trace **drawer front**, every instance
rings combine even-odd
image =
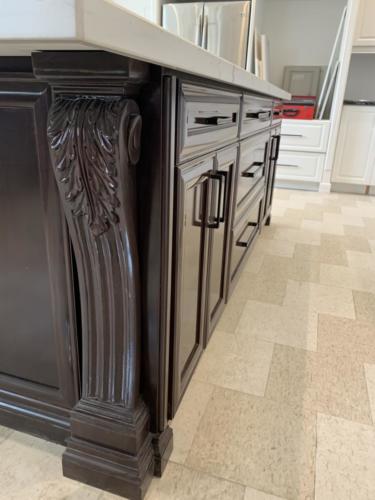
[[[266,128],[270,128],[272,121],[272,112],[273,104],[272,100],[249,96],[243,96],[243,102],[241,126],[241,137],[247,136]]]
[[[235,209],[235,218],[237,219],[241,214],[253,189],[257,186],[260,180],[265,178],[267,158],[267,148],[270,135],[269,131],[266,131],[241,142],[240,147],[240,157],[238,169],[236,202]]]
[[[329,133],[329,123],[327,122],[304,121],[300,120],[293,121],[289,120],[283,120],[282,124],[281,139],[281,148],[284,149],[300,151],[326,152],[328,143]]]
[[[287,151],[280,151],[279,159],[277,164],[276,177],[278,179],[320,182],[321,180],[324,164],[325,154],[306,153]]]
[[[259,231],[261,223],[264,194],[264,185],[262,185],[253,198],[247,209],[246,213],[236,225],[232,232],[232,245],[231,256],[230,279],[232,282],[241,264],[253,242],[256,235]]]
[[[186,160],[216,149],[221,146],[235,141],[238,136],[239,128],[241,95],[232,93],[200,87],[188,84],[182,84],[179,93],[177,146],[177,162],[180,163]]]
[[[283,115],[283,106],[281,101],[274,101],[273,105],[272,116],[272,126],[281,126]]]

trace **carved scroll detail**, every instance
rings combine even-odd
[[[90,227],[94,235],[98,236],[109,230],[110,223],[118,223],[118,216],[117,212],[120,202],[116,191],[118,186],[116,164],[118,153],[118,122],[124,107],[124,98],[63,97],[57,99],[51,111],[48,132],[50,147],[57,173],[58,181],[62,184],[66,200],[71,203],[74,216],[86,216]]]

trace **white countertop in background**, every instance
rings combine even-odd
[[[282,89],[260,79],[239,67],[200,48],[172,34],[155,24],[131,12],[122,6],[122,0],[0,0],[0,55],[11,56],[27,55],[36,50],[105,50],[188,73],[239,86],[245,89],[283,99],[287,99],[291,96]]]

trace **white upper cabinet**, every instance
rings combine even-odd
[[[366,185],[374,185],[375,181],[375,106],[344,106],[341,122],[332,177],[332,182]]]
[[[375,0],[360,0],[360,4],[358,14],[357,23],[354,41],[354,47],[367,47],[371,50],[375,51]]]

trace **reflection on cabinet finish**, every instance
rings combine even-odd
[[[219,146],[234,142],[238,135],[240,116],[240,95],[231,93],[183,83],[179,89],[178,121],[180,125],[177,136],[177,162],[180,163],[203,153],[216,150]]]
[[[212,183],[217,183],[216,179],[210,179],[214,166],[214,158],[210,157],[177,169],[176,205],[175,218],[176,224],[174,270],[174,336],[172,342],[174,374],[173,378],[170,410],[173,416],[203,349],[204,313],[207,258],[207,233],[206,226],[208,218],[208,195],[212,188]]]
[[[219,152],[216,157],[215,173],[214,174],[215,178],[219,179],[219,183],[211,183],[211,192],[209,200],[209,221],[211,226],[217,222],[216,226],[209,229],[209,236],[208,243],[209,247],[208,254],[207,313],[207,320],[205,344],[206,345],[219,318],[225,303],[226,291],[226,275],[228,242],[232,209],[233,189],[237,162],[238,148],[235,147],[230,149]],[[219,213],[215,212],[219,209]]]

